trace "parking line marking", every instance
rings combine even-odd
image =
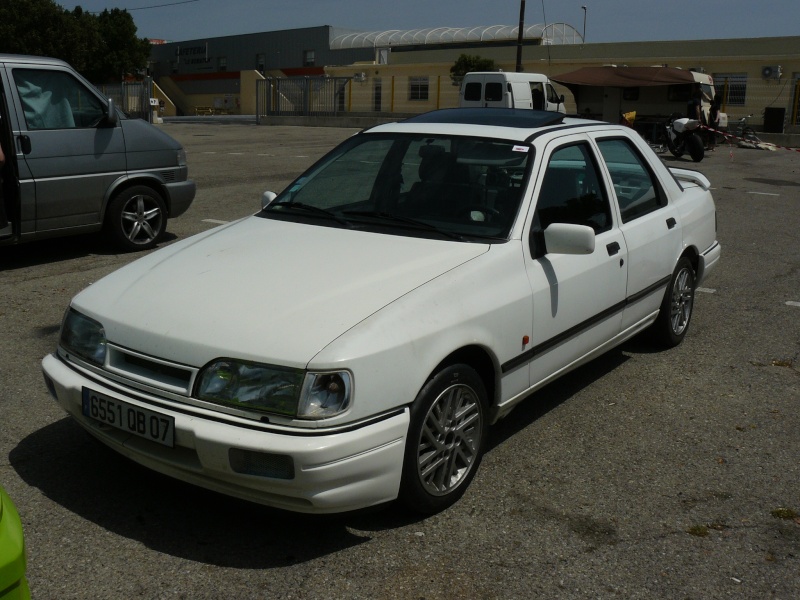
[[[204,151],[201,153],[206,154],[215,154],[218,152],[214,151]]]
[[[761,192],[751,191],[746,193],[754,195],[775,196],[780,196],[780,194],[776,193],[771,193]]]
[[[788,301],[787,300],[786,305],[800,307],[800,302],[794,301]]]
[[[215,224],[225,224],[229,222],[230,221],[211,219],[203,219],[202,222],[210,223]]]
[[[698,287],[697,289],[696,287],[696,291],[704,293],[708,293],[712,294],[716,292],[716,289]]]
[[[229,152],[228,155],[242,155],[245,153],[241,152]]]

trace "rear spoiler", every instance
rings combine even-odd
[[[710,189],[710,181],[701,173],[697,171],[674,167],[668,167],[673,176],[680,182],[684,182],[694,184],[700,186],[706,191]]]

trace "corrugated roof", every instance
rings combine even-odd
[[[365,32],[349,32],[335,37],[331,40],[330,49],[383,48],[395,46],[406,46],[510,41],[518,39],[519,26],[493,25],[462,28],[445,27],[409,30],[396,30]],[[545,44],[574,44],[583,42],[581,34],[571,26],[565,23],[555,23],[547,25],[541,24],[530,25],[523,28],[523,40],[541,39]]]

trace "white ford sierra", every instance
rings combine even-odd
[[[399,499],[413,510],[432,514],[458,501],[476,473],[487,441],[487,427],[540,387],[644,330],[667,347],[679,345],[689,327],[695,289],[719,261],[715,209],[706,177],[696,172],[665,167],[644,141],[629,128],[532,110],[452,108],[369,129],[343,142],[278,195],[266,192],[258,214],[173,244],[116,271],[74,297],[65,315],[57,351],[42,360],[46,383],[58,403],[97,439],[140,464],[193,484],[263,504],[301,512],[341,512]]]

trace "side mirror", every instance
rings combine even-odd
[[[265,191],[262,195],[261,202],[261,206],[262,210],[266,208],[277,196],[277,194],[271,191]]]
[[[559,96],[559,103],[563,105],[564,103],[565,105],[565,97],[563,94]]]
[[[561,254],[584,255],[593,254],[595,247],[595,233],[593,229],[587,226],[563,223],[551,223],[544,231],[544,235],[546,250],[547,254]]]
[[[118,117],[114,103],[113,99],[109,98],[107,100],[106,111],[104,117],[105,124],[109,126],[116,126],[118,121]]]

